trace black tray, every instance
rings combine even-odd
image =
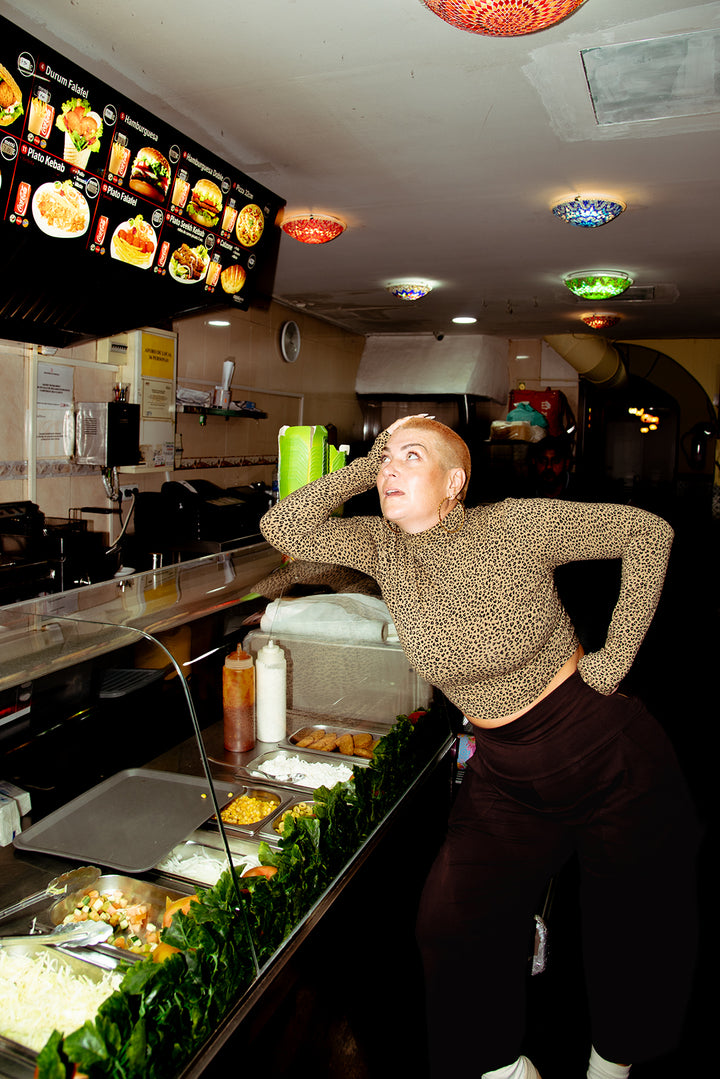
[[[146,872],[213,814],[214,810],[207,779],[148,769],[127,769],[105,780],[16,836],[13,842],[16,848],[62,856],[131,873]],[[215,785],[218,802],[221,808],[237,793],[237,783],[233,787],[218,781]]]

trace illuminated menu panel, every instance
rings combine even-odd
[[[284,200],[7,21],[0,18],[0,224],[4,249],[11,251],[11,262],[42,275],[47,288],[65,294],[56,304],[29,294],[27,284],[7,276],[12,296],[0,297],[0,335],[48,342],[55,328],[79,337],[99,336],[214,306],[248,307],[261,271],[274,261],[277,245],[276,218]],[[25,323],[22,334],[6,332],[14,311]],[[36,331],[35,337],[27,335],[28,322]]]

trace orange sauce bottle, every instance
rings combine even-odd
[[[226,657],[223,672],[223,697],[224,743],[226,750],[233,752],[246,752],[255,746],[255,674],[252,656],[238,649]]]

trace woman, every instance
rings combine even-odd
[[[464,1044],[452,1043],[452,1072],[496,1079],[535,1079],[538,1072],[520,1052],[524,1025],[524,987],[530,926],[549,878],[576,852],[581,867],[586,975],[594,1028],[589,1079],[626,1079],[631,1063],[667,1052],[677,1038],[692,973],[694,906],[691,894],[694,829],[692,809],[670,746],[641,704],[614,692],[630,667],[653,616],[660,595],[673,534],[666,522],[641,510],[613,505],[587,505],[543,499],[507,500],[494,506],[465,510],[463,499],[470,473],[469,451],[456,433],[423,415],[399,419],[378,437],[368,456],[283,498],[262,520],[261,529],[271,543],[293,557],[347,565],[377,579],[411,666],[455,703],[475,727],[477,748],[451,815],[447,837],[424,887],[417,932],[425,966],[431,1072],[447,1075],[450,1033],[471,1009],[476,1035]],[[554,588],[553,568],[574,559],[622,558],[622,583],[603,648],[585,656]],[[332,518],[333,508],[376,484],[383,517]],[[666,949],[668,910],[684,938]]]

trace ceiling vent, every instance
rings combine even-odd
[[[637,302],[655,302],[655,286],[630,286],[624,293],[612,299],[612,303],[632,301]]]
[[[627,302],[664,304],[673,303],[678,299],[679,293],[677,286],[670,284],[659,284],[654,286],[642,286],[634,285],[629,287],[621,294],[603,302],[607,305],[616,305]],[[588,301],[577,298],[577,302],[587,306]]]
[[[596,118],[598,125],[607,125],[713,114],[720,111],[720,30],[709,30],[639,41],[602,46],[580,51]]]

